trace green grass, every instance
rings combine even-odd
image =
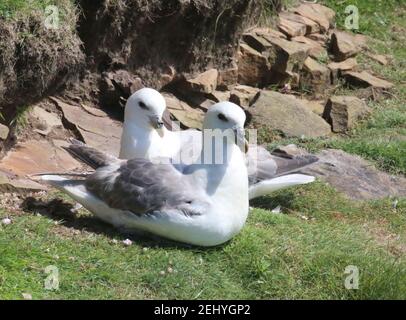
[[[2,0],[0,3],[0,16],[7,17],[12,17],[18,13],[24,13],[34,9],[45,9],[46,6],[55,4],[58,1],[46,0],[34,0],[30,1],[24,0]]]
[[[142,298],[183,299],[284,299],[288,298],[305,299],[406,299],[406,272],[405,245],[406,201],[401,200],[395,211],[390,200],[360,203],[349,201],[321,182],[313,185],[279,193],[271,198],[263,198],[255,204],[257,208],[250,213],[248,224],[241,233],[230,242],[217,248],[207,249],[185,247],[172,243],[136,237],[132,246],[126,247],[120,242],[127,237],[83,213],[78,218],[38,216],[29,212],[12,216],[13,224],[0,228],[0,297],[7,299],[21,299],[23,293],[30,293],[34,299],[79,299],[83,298],[112,299]],[[48,291],[44,289],[45,274],[44,269],[51,264],[58,267],[60,275],[60,287],[58,291]],[[356,265],[360,271],[359,290],[348,290],[344,288],[345,270],[347,265]],[[272,214],[268,209],[281,204],[283,215]],[[173,269],[172,273],[167,272],[169,267]]]

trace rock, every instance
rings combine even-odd
[[[278,20],[278,29],[289,37],[292,37],[301,36],[305,35],[307,30],[307,26],[304,24],[290,20],[284,18],[280,16]]]
[[[21,193],[36,192],[46,190],[48,189],[46,187],[35,182],[27,179],[17,177],[13,175],[0,171],[0,192],[3,193],[11,193],[9,192]]]
[[[258,36],[267,37],[275,37],[285,39],[287,39],[286,35],[274,29],[268,27],[264,27],[260,28],[255,28],[249,32],[257,34]]]
[[[18,176],[23,176],[47,172],[67,172],[81,167],[81,164],[73,158],[64,150],[58,147],[56,142],[52,142],[45,140],[28,140],[18,145],[7,153],[0,163],[0,170],[11,173]]]
[[[227,90],[231,87],[237,84],[238,80],[238,66],[237,64],[234,60],[230,67],[227,68],[218,72],[217,87],[217,88]]]
[[[376,77],[365,71],[361,72],[354,72],[350,71],[343,74],[349,83],[356,86],[367,87],[371,86],[377,89],[382,89],[386,90],[391,89],[394,85],[394,84],[385,80]]]
[[[306,44],[310,46],[309,55],[309,56],[313,58],[318,59],[325,57],[328,57],[327,50],[318,42],[307,37],[301,36],[297,37],[295,37],[291,39],[293,41]]]
[[[332,62],[328,64],[328,67],[331,71],[331,83],[333,84],[337,83],[343,72],[346,71],[352,70],[358,66],[357,62],[355,58],[350,58],[341,62]]]
[[[108,117],[108,114],[105,112],[103,110],[92,107],[87,106],[87,105],[82,103],[81,106],[84,110],[90,114],[95,116],[98,117]]]
[[[361,50],[365,50],[369,48],[368,47],[369,37],[365,35],[360,34],[356,34],[354,35],[355,41],[357,45]]]
[[[370,86],[370,87],[363,88],[359,88],[353,93],[359,98],[365,100],[369,100],[378,101],[381,99],[385,97],[384,92],[380,89],[375,88]]]
[[[315,11],[319,11],[323,12],[323,13],[328,20],[330,24],[331,28],[334,24],[336,13],[334,10],[328,7],[321,5],[317,3],[312,3],[310,4],[314,9]]]
[[[301,99],[301,100],[308,110],[309,110],[320,116],[323,116],[325,108],[326,102],[323,100],[311,100]]]
[[[301,173],[313,175],[325,181],[348,197],[355,200],[364,200],[379,199],[389,197],[406,197],[406,179],[400,176],[396,177],[380,171],[375,168],[371,163],[358,156],[348,154],[341,150],[329,149],[331,150],[325,150],[316,155],[320,158],[318,162],[302,170]]]
[[[185,102],[180,100],[172,94],[167,93],[163,93],[167,104],[167,108],[174,117],[178,121],[183,125],[188,128],[197,128],[201,130],[204,116],[204,112],[198,108],[194,108]]]
[[[260,89],[248,86],[243,85],[239,85],[234,88],[232,92],[231,91],[230,101],[244,108],[249,107],[251,103],[260,90]]]
[[[313,94],[317,96],[319,95],[323,95],[325,90],[330,83],[330,72],[328,68],[315,60],[309,57],[308,57],[305,62],[303,66],[302,74],[300,82],[304,87],[311,88]]]
[[[291,12],[285,11],[284,11],[279,14],[279,17],[288,20],[305,25],[306,27],[306,32],[305,34],[317,33],[320,31],[320,27],[318,23],[305,17]]]
[[[217,81],[219,74],[217,69],[211,69],[209,70],[204,72],[200,74],[196,77],[187,81],[187,85],[191,90],[192,91],[202,93],[206,93],[208,94],[213,92],[217,87]]]
[[[273,153],[271,154],[281,157],[292,159],[298,156],[307,155],[308,153],[306,150],[299,148],[294,144],[290,144],[290,145],[283,146],[279,146],[271,152]]]
[[[367,54],[368,58],[369,57],[380,64],[385,66],[386,65],[389,63],[387,57],[383,55],[371,54]]]
[[[346,71],[353,70],[358,64],[357,65],[357,60],[354,58],[350,58],[341,62],[332,62],[328,64],[328,68],[332,71],[334,72],[341,71]]]
[[[294,8],[293,11],[298,14],[309,19],[318,23],[322,32],[324,32],[328,31],[331,24],[331,14],[330,17],[327,13],[327,10],[321,10],[321,6],[316,6],[313,4],[305,3],[307,4],[302,4],[298,7]]]
[[[58,98],[52,97],[51,99],[62,112],[65,120],[68,124],[80,134],[84,142],[90,146],[91,146],[115,156],[118,156],[120,145],[120,141],[122,130],[122,123],[115,121],[108,117],[103,117],[95,116],[87,112],[83,108],[65,103]]]
[[[272,91],[261,91],[256,101],[248,110],[252,114],[254,123],[268,127],[274,130],[278,130],[288,137],[299,137],[303,136],[310,137],[318,137],[330,135],[331,130],[329,124],[323,119],[307,109],[305,105],[298,99],[290,95],[286,95]]]
[[[247,33],[243,35],[243,40],[246,44],[260,53],[265,56],[267,55],[269,51],[272,47],[272,45],[263,35],[255,33]]]
[[[305,61],[309,54],[310,49],[310,45],[293,42],[278,38],[266,38],[273,46],[273,54],[272,69],[278,71],[283,74],[287,72],[292,72],[297,73],[302,67]]]
[[[361,51],[360,47],[357,44],[356,40],[353,35],[343,31],[337,31],[337,30],[332,33],[331,38],[331,51],[337,61],[343,61],[349,58],[354,56]]]
[[[270,66],[266,57],[259,52],[244,43],[240,45],[240,49],[238,55],[238,82],[242,84],[261,87],[263,83],[265,83],[269,73]]]
[[[160,77],[160,81],[159,85],[161,89],[162,88],[168,85],[174,81],[177,73],[175,67],[171,66],[167,65],[169,66],[166,66],[166,70],[164,70],[162,75]]]
[[[133,75],[129,72],[125,70],[119,70],[111,72],[105,72],[102,77],[105,78],[107,82],[107,86],[114,91],[118,89],[121,93],[122,96],[127,97],[129,96],[138,90],[144,87],[141,79]]]
[[[329,36],[325,34],[315,33],[307,35],[308,38],[317,42],[324,47],[326,47],[329,40]]]
[[[358,99],[357,97],[351,96],[332,96],[327,103],[323,116],[327,121],[331,124],[333,132],[340,133],[344,133],[351,129],[355,127],[357,121],[361,119],[370,113],[370,109],[363,100]]]
[[[56,127],[62,128],[63,126],[62,122],[56,114],[47,111],[42,108],[35,106],[30,112],[30,114],[33,119],[32,123],[35,129],[34,130],[39,133],[45,136],[46,136]]]
[[[289,92],[292,88],[296,88],[300,86],[299,85],[300,76],[298,73],[294,72],[286,71],[288,72],[280,72],[277,70],[272,70],[271,73],[270,80],[270,84],[281,86],[282,86],[282,91],[286,91],[285,93]]]
[[[6,140],[8,136],[9,132],[9,128],[6,126],[2,124],[0,124],[0,140]]]
[[[217,103],[220,102],[225,101],[229,101],[231,93],[230,91],[215,91],[208,95],[207,96],[208,98],[213,101]]]
[[[100,95],[100,99],[105,106],[114,107],[120,106],[124,107],[125,103],[124,102],[129,96],[138,90],[144,87],[141,79],[131,74],[125,70],[116,70],[118,71],[104,72],[99,82],[100,91],[93,94]]]
[[[181,96],[184,102],[189,105],[189,107],[200,109],[201,109],[205,112],[213,105],[216,103],[215,98],[211,99],[211,94],[204,94],[191,92],[191,93],[186,94]],[[172,96],[168,95],[173,98],[173,94]]]

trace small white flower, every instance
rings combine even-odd
[[[4,225],[10,225],[12,222],[13,221],[9,218],[5,218],[1,220],[1,223]]]
[[[32,300],[32,295],[28,293],[22,293],[22,296],[24,300]]]
[[[281,206],[279,205],[271,211],[272,213],[276,214],[280,214],[281,212]]]
[[[127,240],[123,240],[122,243],[126,246],[130,246],[134,243],[129,239],[125,239]]]

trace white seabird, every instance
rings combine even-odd
[[[200,154],[202,147],[202,133],[197,130],[170,131],[164,125],[165,120],[164,115],[166,104],[164,97],[155,89],[145,88],[136,92],[128,99],[125,110],[125,117],[121,142],[120,159],[140,158],[153,159],[159,157],[163,157],[177,160],[181,163],[193,163]],[[317,161],[317,157],[310,155],[298,156],[294,158],[283,158],[272,155],[264,148],[259,145],[249,149],[247,156],[249,179],[249,198],[253,199],[287,187],[314,182],[315,178],[311,176],[300,174],[291,174],[294,172]],[[230,102],[220,102],[224,109],[238,107]]]
[[[172,164],[156,164],[146,159],[138,158],[130,160],[121,160],[108,156],[84,145],[71,145],[68,150],[80,158],[99,167],[92,175],[83,180],[71,180],[54,175],[44,175],[42,179],[66,193],[98,217],[114,226],[129,229],[143,230],[169,239],[199,246],[213,246],[221,244],[229,240],[241,230],[245,223],[249,211],[247,169],[241,148],[236,143],[233,133],[232,139],[223,139],[221,145],[214,146],[223,152],[224,162],[217,164],[201,164],[200,162],[184,167],[182,172]],[[220,129],[223,133],[238,132],[237,137],[239,141],[243,138],[245,114],[239,107],[219,105],[210,109],[204,119],[204,129]]]

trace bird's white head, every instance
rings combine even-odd
[[[247,147],[248,145],[245,139],[244,126],[246,120],[246,116],[243,110],[237,105],[233,103],[229,102],[221,102],[212,106],[207,112],[204,120],[203,129],[206,130],[214,130],[219,129],[224,132],[227,131],[233,133],[235,140],[240,146],[244,146],[243,151],[247,152]]]
[[[138,125],[136,126],[150,130],[153,129],[161,129],[164,124],[162,120],[164,112],[166,108],[166,103],[164,97],[157,91],[153,89],[149,88],[143,88],[134,93],[128,100],[125,109],[125,123]]]

